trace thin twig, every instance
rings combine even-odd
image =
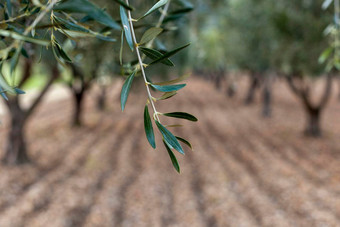
[[[147,80],[144,68],[143,62],[136,37],[132,20],[131,12],[132,11],[128,10],[128,16],[131,32],[137,55],[139,63],[141,70],[142,75],[145,83],[149,101],[151,104],[154,112],[154,116],[155,116],[158,122],[160,122],[160,121],[157,110],[156,109],[150,89],[148,80]],[[162,16],[158,23],[159,25],[157,26],[160,26],[164,20],[165,14],[162,14]],[[169,7],[170,0],[165,7],[169,8],[167,7]],[[127,0],[126,1],[126,2],[129,6],[129,1]]]

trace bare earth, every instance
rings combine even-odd
[[[69,126],[72,103],[66,99],[43,104],[27,127],[30,155],[35,164],[18,167],[0,166],[0,227],[39,226],[49,227],[84,226],[90,227],[121,226],[268,226],[340,226],[340,104],[334,97],[323,117],[324,138],[315,140],[304,138],[301,133],[304,125],[304,114],[298,102],[281,82],[275,86],[275,102],[273,119],[264,120],[260,117],[260,105],[244,106],[240,94],[233,100],[228,99],[223,92],[215,91],[212,85],[199,79],[190,79],[187,88],[172,100],[157,104],[160,112],[177,111],[186,111],[198,116],[198,124],[183,122],[186,127],[173,129],[175,133],[189,139],[194,146],[194,152],[187,150],[185,157],[177,154],[183,171],[179,176],[171,166],[170,160],[158,137],[158,149],[153,151],[147,143],[143,130],[143,117],[144,99],[139,99],[140,94],[132,94],[129,99],[126,112],[122,114],[119,108],[119,88],[110,95],[108,111],[100,113],[93,108],[93,95],[86,98],[85,127],[73,131]],[[0,132],[0,144],[5,145],[6,119],[2,119],[4,125]],[[177,123],[182,120],[170,121]]]

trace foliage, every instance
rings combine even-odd
[[[275,67],[280,71],[286,74],[296,76],[316,76],[321,75],[324,71],[324,66],[318,63],[318,59],[320,54],[328,45],[327,41],[324,37],[323,32],[330,20],[331,15],[327,12],[323,12],[321,8],[323,0],[314,0],[312,1],[294,2],[294,3],[286,1],[278,1],[274,8],[273,19],[274,26],[276,33],[275,39],[278,47],[275,53]]]
[[[153,119],[159,129],[171,159],[177,171],[179,171],[179,165],[173,153],[168,151],[174,148],[184,153],[178,141],[187,141],[183,139],[177,139],[165,126],[160,123],[160,116],[166,116],[156,110],[155,101],[171,98],[179,90],[186,85],[178,84],[184,77],[165,83],[153,83],[145,73],[145,69],[159,63],[169,66],[175,66],[169,58],[188,46],[187,44],[167,51],[159,36],[177,28],[175,23],[193,9],[192,5],[186,0],[160,0],[144,11],[147,2],[136,2],[133,7],[128,1],[116,0],[111,3],[104,1],[74,0],[37,0],[29,1],[25,0],[17,1],[0,1],[0,73],[3,65],[8,65],[10,69],[8,75],[0,75],[0,89],[3,97],[7,98],[6,94],[21,94],[25,93],[16,86],[15,71],[21,58],[29,58],[33,56],[41,56],[47,50],[53,53],[54,57],[60,65],[65,67],[71,64],[81,64],[85,71],[98,70],[97,65],[102,64],[99,58],[107,57],[107,52],[101,51],[103,42],[115,43],[121,49],[119,58],[122,64],[126,55],[134,60],[124,63],[121,71],[129,76],[122,89],[121,102],[123,111],[125,106],[130,88],[134,77],[142,75],[148,95],[147,104],[152,106],[153,112]],[[153,134],[151,118],[148,118],[149,112],[146,105],[145,116],[145,130],[152,147],[156,147]],[[182,113],[175,113],[167,116],[185,118],[191,120],[198,120],[191,115]],[[96,49],[92,55],[89,51],[82,53],[87,41]],[[165,93],[161,98],[154,97],[151,93],[151,87]],[[133,53],[124,50],[124,37],[129,47]],[[141,41],[137,42],[138,31],[145,33],[141,37]],[[132,19],[131,11],[139,15],[139,19]],[[115,56],[111,55],[110,65],[114,62]],[[103,2],[107,3],[107,8],[103,10]],[[120,14],[120,22],[117,16],[110,16]],[[95,58],[98,64],[92,64]],[[157,47],[153,47],[153,43],[157,43]],[[95,65],[94,69],[87,67]],[[106,51],[110,51],[106,44]],[[29,56],[28,52],[34,52]],[[121,43],[115,42],[120,39]],[[89,41],[96,39],[100,41]]]
[[[194,121],[198,120],[191,115],[186,113],[176,113],[164,114],[157,111],[155,103],[159,100],[165,100],[154,97],[151,90],[154,89],[164,93],[163,96],[172,97],[174,93],[183,88],[186,84],[178,84],[186,77],[180,77],[174,80],[160,83],[155,83],[151,81],[146,73],[146,69],[156,64],[162,64],[171,67],[175,64],[169,59],[174,55],[183,49],[189,46],[189,43],[171,50],[157,49],[153,48],[154,43],[165,31],[169,31],[168,23],[179,19],[186,13],[192,10],[191,4],[186,1],[180,0],[173,2],[182,7],[168,14],[171,2],[170,0],[161,0],[157,2],[138,19],[133,19],[131,10],[125,6],[130,6],[129,1],[126,0],[126,4],[120,6],[120,13],[123,31],[125,39],[130,49],[135,52],[137,59],[127,64],[129,66],[128,70],[130,74],[126,80],[122,89],[121,96],[121,107],[124,111],[132,81],[136,75],[141,75],[145,83],[148,96],[144,112],[144,123],[146,136],[151,146],[156,149],[155,137],[148,106],[150,105],[153,111],[153,119],[162,137],[165,146],[169,154],[175,169],[180,173],[180,169],[176,157],[171,150],[175,148],[179,153],[184,154],[183,149],[178,140],[161,122],[160,116],[175,117]],[[157,23],[147,27],[141,36],[140,41],[137,41],[136,27],[135,23],[141,23],[146,18],[154,13],[158,9],[164,6]],[[121,58],[120,62],[124,61]]]
[[[327,63],[326,65],[326,69],[329,73],[334,67],[336,70],[340,70],[340,5],[339,0],[325,0],[322,6],[323,9],[326,10],[331,7],[330,6],[334,1],[334,22],[328,25],[329,26],[325,29],[324,33],[328,38],[329,36],[329,42],[330,44],[328,48],[323,51],[319,58],[319,63]]]

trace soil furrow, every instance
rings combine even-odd
[[[17,198],[17,202],[10,204],[12,205],[3,211],[1,216],[6,216],[6,213],[11,213],[11,210],[16,209],[16,207],[24,207],[24,211],[24,216],[28,216],[37,209],[37,211],[47,209],[51,201],[50,194],[52,193],[51,189],[53,189],[55,185],[59,185],[77,173],[86,162],[88,156],[93,148],[101,141],[105,142],[105,139],[110,137],[110,131],[114,125],[105,125],[106,129],[102,131],[102,135],[97,135],[91,139],[91,135],[89,135],[89,139],[87,139],[87,145],[84,146],[88,148],[80,153],[79,149],[74,150],[74,155],[79,156],[75,161],[68,164],[71,168],[64,168],[63,171],[58,170],[53,174],[46,175],[46,179],[40,183],[40,181],[30,187],[32,189],[27,191]],[[27,202],[32,200],[33,195],[33,207],[25,207],[25,205]],[[44,195],[42,197],[37,195]],[[69,157],[73,155],[69,155]]]
[[[312,218],[309,211],[312,208],[296,207],[288,207],[283,196],[288,191],[285,189],[283,189],[279,182],[275,182],[275,180],[268,178],[268,174],[274,174],[272,173],[266,173],[263,168],[263,164],[260,164],[261,160],[255,154],[259,152],[246,152],[254,149],[254,147],[246,146],[245,145],[245,149],[240,149],[236,146],[230,143],[225,143],[225,147],[231,147],[228,149],[235,159],[241,163],[244,163],[245,168],[248,172],[253,174],[254,178],[256,178],[259,186],[265,191],[273,198],[277,198],[274,200],[279,204],[282,209],[284,209],[292,215],[296,221],[301,220],[300,224],[304,224],[311,223],[312,220],[316,226],[320,223],[316,220]],[[217,134],[218,130],[213,130],[214,125],[210,125],[212,131],[214,131],[216,136],[221,142],[225,141],[225,137],[218,133]],[[336,223],[336,217],[332,216],[330,218],[333,223]],[[301,198],[305,197],[304,194],[299,193]],[[295,191],[295,196],[298,191]]]
[[[117,196],[118,196],[119,201],[118,203],[119,205],[115,211],[113,217],[114,222],[114,226],[122,226],[123,223],[125,219],[126,211],[126,195],[128,191],[133,185],[137,180],[139,176],[142,172],[144,170],[143,165],[143,157],[139,148],[140,148],[140,139],[136,139],[138,140],[134,140],[130,141],[133,143],[131,150],[130,148],[129,163],[131,169],[132,167],[133,171],[127,176],[126,176],[125,180],[119,187]],[[135,134],[136,136],[138,132],[142,132],[139,130],[135,130]]]

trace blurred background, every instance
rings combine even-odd
[[[41,56],[34,54],[38,49],[27,44],[29,58],[21,58],[15,77],[20,88],[26,91],[25,95],[11,97],[1,102],[0,155],[3,161],[0,165],[0,227],[35,226],[196,226],[340,226],[340,63],[339,0],[304,0],[300,1],[242,0],[194,1],[172,0],[162,25],[165,30],[153,44],[159,50],[173,49],[190,42],[189,47],[171,59],[176,67],[156,66],[146,70],[151,81],[162,81],[188,74],[187,86],[170,100],[156,102],[157,107],[162,113],[180,111],[192,113],[200,120],[196,123],[164,119],[168,124],[181,123],[183,127],[172,128],[173,133],[187,138],[193,145],[193,151],[186,149],[186,155],[177,155],[181,166],[181,174],[176,173],[165,149],[161,144],[161,136],[156,133],[157,149],[153,150],[148,144],[144,131],[143,114],[146,97],[144,83],[140,77],[135,80],[124,113],[120,110],[120,92],[134,55],[129,53],[128,44],[124,44],[123,68],[120,64],[120,45],[95,39],[80,40],[76,45],[64,38],[62,46],[75,63],[60,68],[50,52],[44,51]],[[120,20],[116,2],[101,0],[94,2],[107,10],[114,19]],[[149,9],[156,1],[130,1],[137,10],[135,19]],[[157,12],[142,23],[154,24],[162,14]],[[136,25],[137,37],[141,37],[146,29],[139,21]],[[112,35],[120,41],[120,33]],[[10,66],[4,65],[5,72]]]

